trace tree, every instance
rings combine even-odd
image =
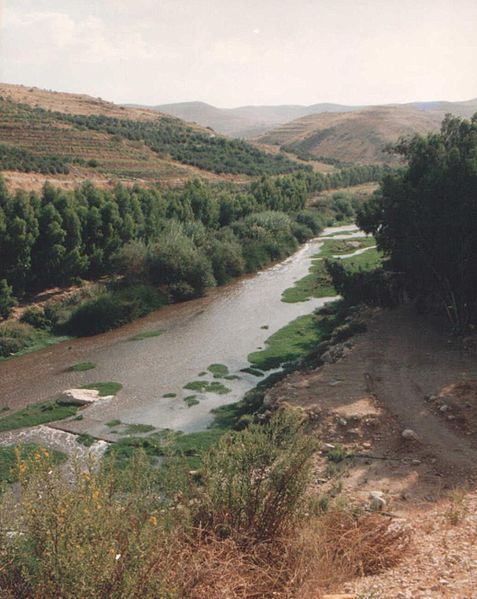
[[[455,329],[463,332],[477,317],[477,115],[470,121],[447,116],[442,125],[440,133],[404,140],[398,144],[395,150],[407,160],[408,167],[385,177],[380,191],[358,214],[358,223],[366,232],[375,234],[379,246],[390,258],[390,268],[404,274],[408,290],[415,298],[434,303],[436,299],[445,310]]]

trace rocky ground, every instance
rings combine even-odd
[[[374,310],[359,317],[366,322],[367,331],[328,349],[325,355],[326,363],[316,370],[293,373],[270,391],[266,399],[270,404],[285,403],[308,411],[314,432],[321,440],[322,450],[316,464],[316,490],[320,494],[357,504],[367,509],[376,508],[404,521],[413,531],[412,547],[398,566],[377,576],[353,581],[338,591],[363,599],[433,598],[477,599],[477,437],[477,362],[474,344],[450,336],[443,323],[416,316],[412,309],[405,307],[385,312]]]

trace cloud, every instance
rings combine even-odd
[[[89,16],[75,21],[70,15],[60,12],[19,12],[8,9],[5,13],[5,22],[4,51],[10,60],[22,64],[42,64],[46,62],[57,61],[73,63],[105,63],[118,61],[149,60],[159,57],[158,48],[146,42],[141,30],[127,27],[110,29],[99,16]]]

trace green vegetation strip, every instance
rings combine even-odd
[[[315,345],[319,342],[323,332],[321,327],[322,319],[314,314],[299,317],[272,335],[266,342],[267,347],[263,350],[252,353],[247,357],[252,366],[264,370],[268,370],[279,367],[285,363],[295,360],[299,358],[312,350]]]
[[[196,381],[188,383],[183,387],[186,389],[203,393],[227,394],[231,392],[231,389],[227,388],[222,384],[218,382]]]
[[[194,395],[188,395],[190,396],[186,396],[183,400],[189,408],[200,403],[196,396]]]
[[[78,409],[77,406],[60,405],[54,400],[43,402],[30,405],[16,412],[6,415],[0,416],[0,432],[35,426],[64,419],[75,415]]]

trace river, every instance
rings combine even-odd
[[[248,365],[247,354],[264,347],[267,338],[295,318],[307,314],[334,298],[311,299],[305,302],[290,304],[281,301],[282,292],[307,274],[312,257],[318,253],[324,240],[317,238],[307,243],[286,260],[257,274],[241,278],[228,285],[213,289],[203,298],[166,307],[124,327],[95,337],[70,340],[0,364],[0,391],[3,403],[15,408],[53,397],[66,389],[100,381],[117,381],[124,387],[113,400],[102,402],[83,411],[84,420],[64,422],[65,427],[72,431],[86,431],[99,437],[110,438],[110,430],[104,423],[117,418],[124,423],[149,424],[157,428],[168,428],[190,432],[206,429],[212,419],[211,410],[217,406],[236,401],[259,381],[254,375],[241,372]],[[225,364],[232,375],[240,377],[236,380],[221,380],[231,391],[227,395],[199,394],[182,388],[189,382],[199,380],[214,380],[211,374],[198,376],[214,363]],[[322,235],[333,235],[333,239],[348,239],[362,235],[354,226],[327,228]],[[85,372],[69,372],[68,367],[83,360],[96,363],[96,368]],[[136,335],[150,331],[161,331],[161,335],[140,340],[130,340]],[[197,405],[188,408],[182,398],[192,394],[200,400]],[[352,234],[339,234],[352,229]],[[175,397],[162,397],[173,392]]]

